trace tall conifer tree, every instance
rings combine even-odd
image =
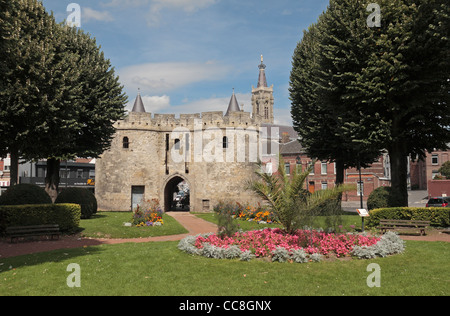
[[[368,27],[365,23],[370,12],[366,12],[367,3],[360,0],[331,0],[328,8],[317,24],[322,25],[321,31],[315,38],[320,48],[320,58],[313,73],[319,74],[311,78],[320,88],[316,90],[317,98],[315,105],[322,106],[334,125],[331,132],[323,135],[323,139],[338,135],[344,139],[350,139],[355,144],[354,148],[371,148],[377,150],[387,150],[390,157],[392,186],[400,197],[400,205],[407,205],[407,167],[408,155],[423,157],[426,151],[430,151],[436,148],[445,149],[450,139],[449,93],[450,89],[449,7],[445,0],[380,0],[381,16],[381,27]],[[299,108],[305,107],[293,99],[292,111],[294,120]],[[302,119],[297,125],[309,125],[310,119]],[[291,94],[297,87],[291,84]]]

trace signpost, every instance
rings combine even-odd
[[[362,219],[362,232],[364,232],[364,219],[365,217],[369,217],[369,214],[367,210],[362,208],[361,209],[357,209],[357,211],[359,215]]]

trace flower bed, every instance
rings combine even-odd
[[[379,238],[375,237],[371,237],[355,234],[330,234],[313,230],[298,230],[295,235],[286,235],[279,229],[266,228],[262,230],[244,232],[235,234],[233,238],[226,237],[222,239],[215,235],[210,235],[206,237],[199,236],[196,241],[195,246],[202,249],[204,243],[208,243],[215,246],[226,248],[232,245],[238,245],[242,251],[250,250],[257,257],[265,257],[269,255],[278,247],[282,247],[290,251],[303,248],[305,252],[310,254],[317,253],[324,255],[328,255],[333,253],[338,257],[348,254],[352,250],[354,245],[363,246],[369,246],[378,242]]]
[[[319,261],[324,256],[333,256],[340,257],[354,255],[360,258],[366,258],[368,253],[374,256],[385,256],[390,254],[403,252],[404,246],[403,241],[394,233],[388,233],[381,237],[367,236],[360,234],[333,234],[312,230],[298,230],[296,234],[290,235],[285,234],[279,229],[266,228],[262,230],[237,233],[232,237],[221,238],[214,234],[190,236],[180,241],[178,248],[189,253],[215,258],[241,258],[241,260],[248,260],[255,257],[259,258],[268,257],[275,261],[282,261],[292,260],[296,262]],[[353,249],[357,250],[356,254]]]
[[[162,209],[159,204],[159,200],[155,199],[145,201],[142,205],[138,205],[136,209],[133,213],[133,217],[132,222],[136,227],[155,226],[160,226],[164,224],[163,218],[163,213]]]
[[[234,217],[241,220],[254,221],[260,223],[277,223],[277,222],[273,213],[264,207],[259,204],[256,206],[247,205],[243,205],[237,202],[236,203],[235,210],[233,213]]]

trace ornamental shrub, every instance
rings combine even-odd
[[[379,208],[393,207],[397,206],[401,206],[400,195],[396,193],[396,190],[391,187],[379,187],[370,193],[367,202],[367,206],[368,210]]]
[[[66,232],[73,232],[79,227],[81,212],[81,207],[76,204],[38,204],[36,205],[16,205],[0,206],[0,233],[4,232],[7,227],[15,226],[43,225],[48,224],[58,224],[61,231]]]
[[[292,251],[292,259],[297,263],[304,263],[308,262],[308,256],[306,252],[302,249],[296,249]]]
[[[68,203],[72,203],[81,205],[81,218],[86,219],[90,218],[94,212],[96,206],[96,202],[95,197],[91,191],[87,189],[83,188],[67,188],[60,193],[55,201],[55,204]]]
[[[226,237],[230,237],[239,230],[239,226],[234,219],[236,215],[236,209],[232,202],[226,202],[220,201],[215,207],[214,205],[213,211],[217,214],[218,222],[218,234],[221,238]]]
[[[286,262],[287,261],[290,259],[290,254],[288,250],[286,248],[278,246],[275,250],[272,251],[272,261]]]
[[[36,185],[32,184],[18,184],[13,186],[12,186],[5,192],[0,196],[0,205],[15,205],[38,204],[51,204],[52,202],[50,197],[44,189]]]

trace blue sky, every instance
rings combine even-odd
[[[129,98],[127,109],[131,109],[139,87],[147,111],[154,113],[198,113],[206,111],[226,111],[234,87],[239,104],[244,104],[244,111],[251,111],[251,88],[257,84],[261,53],[264,57],[268,85],[274,85],[275,111],[275,122],[282,124],[291,124],[288,86],[293,52],[305,29],[315,21],[328,5],[328,0],[127,0],[68,0],[42,0],[46,9],[53,12],[58,22],[64,21],[68,16],[67,7],[73,1],[81,6],[81,28],[97,40],[105,54],[111,61]]]

